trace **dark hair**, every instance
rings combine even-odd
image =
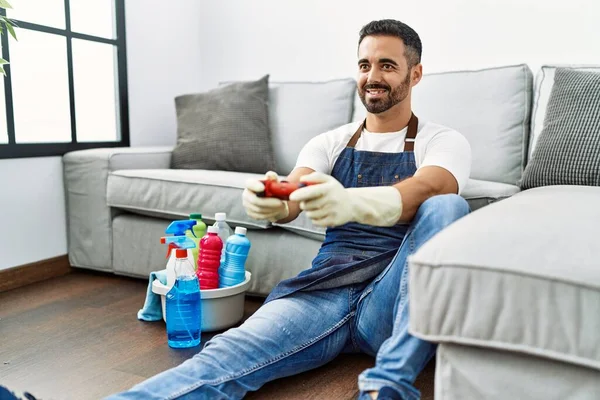
[[[366,36],[394,36],[400,38],[403,42],[405,46],[405,57],[410,68],[421,62],[422,46],[419,35],[409,26],[399,21],[390,19],[384,19],[370,22],[361,28],[359,35],[359,45]]]

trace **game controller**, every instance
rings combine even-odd
[[[264,191],[256,194],[259,197],[270,197],[277,198],[281,200],[289,200],[289,195],[296,190],[310,185],[315,184],[310,182],[300,183],[293,183],[285,181],[261,180],[265,187]]]

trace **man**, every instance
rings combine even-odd
[[[294,278],[281,282],[272,292],[263,306],[239,328],[231,329],[209,341],[201,352],[177,367],[162,373],[113,398],[223,399],[240,398],[269,381],[315,368],[332,360],[341,353],[363,351],[376,357],[374,367],[363,372],[358,379],[360,399],[418,399],[420,394],[412,385],[418,374],[435,353],[435,345],[415,338],[408,333],[408,280],[407,257],[437,232],[469,212],[468,204],[458,195],[469,177],[471,157],[469,143],[458,132],[433,123],[420,121],[411,112],[411,91],[422,77],[421,42],[416,32],[399,21],[383,20],[369,23],[361,29],[358,50],[358,92],[368,113],[364,123],[353,123],[315,137],[301,151],[295,168],[286,180],[315,183],[292,193],[289,202],[255,196],[265,188],[259,180],[249,181],[243,195],[243,202],[249,216],[281,223],[292,222],[303,210],[315,225],[328,227],[324,242],[311,267]],[[278,179],[275,173],[267,173],[267,179]]]

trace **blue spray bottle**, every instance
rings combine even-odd
[[[169,225],[165,231],[165,233],[173,235],[174,236],[161,237],[161,244],[169,244],[167,255],[168,261],[166,266],[167,280],[167,287],[171,288],[175,282],[175,260],[176,262],[175,251],[178,248],[183,248],[180,244],[185,242],[186,236],[186,231],[190,230],[195,237],[192,227],[197,224],[195,220],[176,220]],[[196,262],[194,259],[192,250],[188,248],[188,258],[194,266]]]
[[[166,295],[166,307],[165,307],[167,331],[168,345],[173,348],[184,348],[197,346],[200,344],[201,326],[201,297],[199,283],[193,265],[188,258],[188,249],[195,248],[195,243],[190,238],[184,237],[185,239],[176,243],[180,247],[175,249],[175,270],[176,278],[175,283]]]

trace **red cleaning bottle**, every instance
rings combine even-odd
[[[219,288],[219,275],[218,271],[220,266],[220,262],[223,245],[223,241],[218,235],[218,227],[209,226],[207,230],[207,234],[201,239],[197,265],[197,276],[199,280],[200,288],[202,290]]]

